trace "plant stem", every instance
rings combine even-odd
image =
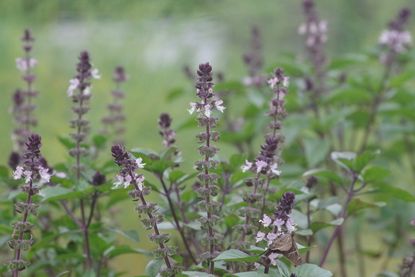
[[[139,198],[143,205],[143,206],[147,206],[147,203],[144,197],[142,192],[139,188],[135,179],[135,175],[131,171],[129,174],[132,180],[132,185],[133,183],[135,190],[140,193],[138,193]],[[163,250],[163,258],[168,269],[173,269],[169,258],[165,250],[166,248],[163,242],[159,242],[160,249]],[[153,229],[155,235],[159,236],[160,234],[156,221],[154,220],[154,216],[149,212],[145,212],[150,220],[150,222],[154,222],[152,225]]]
[[[340,216],[343,220],[342,224],[338,225],[335,229],[326,247],[323,252],[323,255],[321,259],[319,264],[321,268],[323,266],[326,260],[332,245],[336,239],[342,232],[343,226],[346,220],[347,214],[347,209],[350,202],[354,196],[354,187],[357,181],[357,177],[355,173],[353,173],[353,177],[352,182],[349,189],[347,197],[342,209]]]
[[[26,202],[26,209],[24,211],[23,215],[23,219],[22,221],[24,224],[27,223],[28,216],[29,214],[29,210],[27,207],[31,205],[29,204],[32,204],[32,197],[33,193],[32,186],[32,181],[30,181],[29,185],[29,189]],[[14,260],[16,261],[20,260],[21,256],[21,251],[20,244],[15,251]],[[20,272],[19,269],[20,268],[15,268],[12,273],[12,276],[14,277],[18,277]],[[24,233],[22,230],[19,230],[19,234],[18,239],[20,243],[23,239]]]
[[[170,190],[168,190],[163,178],[161,175],[157,175],[161,183],[165,193],[169,206],[173,218],[177,229],[180,235],[185,247],[188,254],[194,264],[198,264],[191,250],[187,240],[184,233],[183,229],[180,224],[170,195]]]
[[[309,264],[311,252],[310,247],[311,247],[312,235],[308,235],[310,236],[307,236],[307,246],[308,250],[307,251],[305,260],[307,264],[308,262]],[[311,227],[311,214],[310,203],[310,199],[308,199],[307,202],[307,214],[306,212],[307,220],[307,228],[310,229]]]
[[[360,153],[364,151],[366,149],[370,135],[373,130],[376,119],[376,117],[379,107],[383,100],[384,94],[386,93],[387,89],[387,83],[391,74],[392,69],[392,65],[390,63],[385,69],[385,71],[378,91],[371,105],[371,107],[369,113],[369,118],[365,127],[365,132],[364,132],[362,145],[360,147],[358,152]]]
[[[214,231],[212,225],[212,216],[210,198],[210,193],[209,184],[210,180],[206,179],[205,180],[205,187],[206,191],[205,195],[205,199],[207,215],[208,234],[209,248],[210,257],[207,260],[209,273],[212,274],[214,273],[214,266],[213,257],[215,250],[215,238]],[[206,145],[209,149],[210,145],[210,140],[211,136],[210,131],[210,123],[206,123],[206,134],[207,136],[206,141]],[[208,166],[207,165],[209,161],[209,157],[207,153],[205,156],[205,160],[206,164],[204,171],[205,175],[208,176],[209,174]],[[204,104],[206,107],[207,103],[207,99],[204,100]]]

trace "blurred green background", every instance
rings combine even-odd
[[[0,5],[0,134],[0,151],[2,155],[1,164],[6,163],[11,147],[10,133],[13,127],[9,110],[12,92],[23,85],[15,65],[15,58],[21,56],[20,38],[23,29],[29,27],[36,38],[34,54],[40,63],[35,70],[38,78],[35,85],[40,94],[36,102],[38,107],[35,113],[39,121],[36,131],[42,135],[44,143],[43,152],[52,164],[67,159],[67,154],[55,136],[70,133],[68,121],[71,117],[70,108],[71,103],[66,94],[68,81],[74,75],[76,59],[80,51],[86,49],[91,52],[93,63],[102,72],[102,79],[94,82],[92,107],[89,116],[94,130],[100,130],[100,119],[105,113],[105,107],[110,98],[112,69],[117,65],[124,65],[130,78],[124,87],[127,94],[126,108],[127,120],[126,142],[129,147],[136,146],[146,148],[161,149],[161,144],[157,129],[157,118],[160,113],[166,111],[172,114],[176,126],[188,118],[188,102],[193,98],[192,85],[182,74],[182,66],[189,65],[194,69],[198,63],[208,61],[213,64],[214,70],[224,72],[227,79],[240,79],[247,74],[240,57],[249,46],[250,28],[255,23],[262,32],[266,67],[276,62],[282,53],[302,53],[302,40],[297,34],[297,27],[303,20],[300,0],[260,0],[256,1],[242,0],[159,0],[147,1],[141,0],[61,1],[45,0],[41,1],[1,0]],[[376,44],[379,33],[403,5],[415,9],[415,2],[407,0],[316,0],[321,17],[329,21],[329,38],[327,50],[331,55],[358,51]],[[188,145],[196,145],[193,130],[178,133],[178,145],[183,149],[185,160],[189,165],[194,159],[193,148]],[[145,261],[138,261],[136,256],[126,256],[117,262],[117,267],[125,269],[134,274],[142,273]],[[165,97],[173,88],[184,87],[189,94],[169,104]],[[139,223],[130,217],[120,217],[119,220],[125,229],[135,229]],[[133,204],[125,204],[132,209]]]

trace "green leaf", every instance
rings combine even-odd
[[[328,222],[312,222],[311,226],[311,230],[315,233],[325,228],[329,227],[338,226],[342,224],[344,220],[342,219],[344,218],[338,218],[338,219]]]
[[[69,150],[75,147],[75,143],[68,137],[60,136],[58,138],[59,142]]]
[[[319,267],[317,265],[311,264],[302,264],[294,269],[293,274],[294,272],[297,276],[298,277],[330,277],[334,275],[329,271]]]
[[[181,273],[187,275],[185,276],[194,277],[214,277],[214,275],[206,273],[207,272],[191,271],[184,271]]]
[[[378,203],[371,203],[365,202],[358,198],[354,198],[349,204],[348,209],[348,213],[349,215],[358,213],[359,212],[362,210],[372,208],[376,208],[382,205]]]
[[[229,91],[244,92],[245,90],[245,86],[239,81],[225,81],[227,82],[222,82],[215,85],[215,90],[218,91]]]
[[[139,242],[139,236],[137,231],[135,230],[125,230],[125,231],[120,229],[114,228],[108,228],[109,231],[113,232],[122,236],[126,238],[135,242]]]
[[[390,173],[387,169],[377,166],[372,166],[367,168],[363,171],[363,172],[362,176],[364,181],[367,183],[374,183],[383,181]]]
[[[92,139],[93,143],[96,147],[96,148],[101,149],[104,147],[105,147],[107,141],[107,137],[103,135],[94,135]]]
[[[48,201],[67,200],[76,199],[82,197],[91,193],[94,189],[92,186],[85,187],[83,190],[75,191],[71,189],[65,188],[58,185],[57,186],[51,187],[46,187],[42,189],[39,191],[39,195],[43,198],[42,201]]]
[[[343,183],[343,179],[333,171],[332,171],[325,169],[311,169],[303,174],[304,177],[313,176],[326,180],[330,182],[331,181],[337,184],[339,184]]]
[[[214,260],[215,261],[233,261],[254,262],[258,260],[259,258],[259,256],[252,256],[248,255],[248,254],[236,249],[229,249],[231,250],[227,250],[219,254]]]
[[[411,71],[404,71],[397,75],[391,78],[389,83],[390,87],[396,88],[401,86],[405,84],[407,81],[412,80],[415,75],[415,71],[413,70],[409,70]]]
[[[7,179],[9,176],[9,169],[5,166],[0,165],[0,178],[3,179]]]
[[[308,166],[309,167],[313,167],[324,160],[329,152],[330,146],[328,141],[315,138],[311,139],[305,139],[304,141],[305,153]]]
[[[376,186],[377,190],[383,194],[388,197],[392,197],[403,201],[410,202],[415,202],[415,195],[414,195],[407,191],[398,187],[390,185],[384,184],[377,184]]]
[[[105,257],[112,258],[122,255],[127,254],[141,254],[148,255],[152,254],[148,251],[143,250],[138,248],[130,248],[132,247],[125,245],[121,245],[123,246],[111,246],[110,248],[106,249],[104,253],[103,254]]]
[[[153,259],[155,260],[151,260],[146,266],[145,270],[145,274],[149,277],[156,277],[158,274],[162,265],[164,264],[163,260],[159,259]]]
[[[184,95],[187,92],[182,88],[175,88],[171,90],[167,93],[166,99],[167,101],[171,101],[176,99]]]

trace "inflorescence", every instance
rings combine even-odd
[[[119,174],[118,174],[113,188],[118,188],[123,185],[127,189],[131,184],[134,188],[129,193],[132,199],[138,203],[136,209],[140,216],[144,214],[148,218],[142,218],[141,221],[148,230],[152,229],[153,233],[149,236],[150,240],[157,244],[159,246],[156,252],[157,256],[164,259],[166,267],[161,270],[162,276],[173,276],[178,272],[178,268],[174,264],[171,257],[174,253],[174,251],[166,245],[170,238],[168,234],[161,234],[159,231],[158,224],[162,222],[163,218],[156,205],[147,201],[144,196],[149,194],[149,189],[144,186],[145,177],[141,174],[137,174],[136,170],[144,168],[145,164],[143,163],[141,158],[136,159],[130,156],[123,146],[119,145],[114,145],[111,150],[115,162],[120,168]]]
[[[245,215],[245,223],[243,226],[242,241],[245,242],[245,236],[250,233],[252,228],[251,219],[261,217],[264,212],[266,202],[266,198],[271,180],[279,177],[281,173],[279,166],[281,162],[280,155],[280,146],[284,139],[281,132],[282,124],[282,120],[286,117],[285,104],[285,98],[289,81],[288,77],[285,76],[282,69],[277,68],[273,77],[267,82],[275,94],[270,102],[270,106],[268,114],[272,120],[269,126],[269,132],[266,136],[265,141],[261,148],[260,152],[253,163],[247,160],[241,168],[243,172],[251,171],[256,175],[254,179],[249,182],[253,184],[253,191],[249,195],[245,195],[244,199],[248,204],[244,211]]]
[[[207,237],[208,251],[201,255],[207,261],[209,273],[213,275],[214,269],[214,264],[213,260],[217,254],[217,250],[215,246],[219,235],[215,230],[214,226],[218,219],[215,212],[219,204],[213,198],[217,193],[217,189],[216,184],[218,176],[211,172],[216,166],[217,162],[212,158],[218,153],[218,148],[212,145],[212,142],[217,142],[219,138],[218,132],[212,130],[217,126],[218,119],[211,114],[215,110],[220,112],[224,111],[223,101],[213,92],[212,66],[208,63],[199,65],[197,72],[196,93],[200,100],[197,102],[190,103],[190,114],[196,112],[200,128],[201,126],[205,130],[196,136],[201,144],[199,151],[203,159],[195,163],[195,167],[199,171],[198,178],[202,184],[197,188],[200,197],[204,200],[200,201],[201,206],[206,212],[206,216],[201,217],[202,228],[206,231]]]
[[[33,114],[36,107],[33,102],[33,99],[38,95],[37,91],[33,89],[33,84],[36,78],[36,77],[33,73],[33,69],[37,64],[37,60],[32,57],[32,54],[34,38],[30,30],[26,29],[22,37],[22,46],[24,53],[24,57],[16,58],[16,67],[22,73],[22,78],[26,84],[26,89],[17,89],[13,95],[13,105],[11,111],[15,124],[15,128],[12,135],[12,138],[14,146],[14,150],[10,155],[9,160],[9,164],[12,169],[16,168],[20,161],[20,157],[24,150],[27,137],[30,136],[33,127],[37,126],[37,121]]]
[[[412,37],[410,33],[406,29],[411,13],[409,9],[405,8],[400,11],[395,19],[389,23],[388,28],[382,32],[379,38],[379,44],[387,49],[387,51],[381,55],[381,62],[385,64],[390,64],[394,61],[396,54],[405,52],[411,47],[412,43]]]
[[[15,205],[16,212],[22,215],[22,219],[19,221],[13,224],[13,233],[9,242],[9,247],[14,250],[14,259],[9,263],[14,277],[19,276],[19,272],[25,269],[28,264],[28,262],[22,259],[22,251],[26,251],[29,250],[34,241],[32,231],[34,225],[29,222],[29,215],[37,215],[38,204],[34,203],[33,200],[34,196],[39,192],[40,185],[44,183],[48,183],[51,177],[50,170],[45,164],[40,152],[41,144],[41,136],[34,134],[29,136],[25,145],[26,149],[22,157],[22,161],[21,165],[17,166],[12,177],[17,180],[24,180],[24,184],[22,187],[22,191],[28,195],[24,202],[17,202]]]
[[[112,98],[112,102],[107,105],[108,113],[102,120],[104,127],[103,134],[109,134],[114,137],[114,144],[122,144],[125,131],[124,123],[125,121],[125,117],[123,109],[123,105],[121,101],[125,98],[124,92],[121,87],[123,83],[127,81],[127,76],[125,70],[121,65],[115,68],[113,75],[113,80],[115,84],[115,89],[111,91]]]

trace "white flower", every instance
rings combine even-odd
[[[188,110],[189,113],[192,114],[196,111],[197,107],[197,103],[193,102],[190,103],[190,108]]]
[[[83,91],[83,93],[86,97],[87,96],[91,94],[91,88],[90,87],[86,87]]]
[[[255,262],[254,265],[255,269],[257,269],[258,270],[261,265],[260,263]]]
[[[270,263],[274,266],[278,265],[277,264],[277,260],[281,255],[277,253],[272,253],[267,257],[270,259]]]
[[[67,93],[69,97],[72,97],[74,92],[78,87],[80,83],[78,79],[76,78],[69,80],[69,84],[70,84],[68,88]]]
[[[295,231],[296,229],[294,224],[291,218],[290,218],[286,221],[285,225],[287,229],[288,232],[291,233]]]
[[[66,178],[67,174],[66,176],[66,173],[62,172],[55,172],[54,175],[59,178],[64,179],[62,178]]]
[[[223,113],[225,109],[225,107],[223,105],[223,101],[220,99],[219,99],[215,101],[214,104],[217,110]]]
[[[288,87],[289,85],[289,77],[284,77],[282,83],[282,84],[284,87]]]
[[[206,117],[210,118],[211,114],[211,109],[209,105],[207,105],[206,104],[204,113]]]
[[[16,169],[13,174],[13,178],[16,180],[21,179],[23,174],[23,167],[19,166],[17,166]]]
[[[271,169],[270,167],[271,172],[277,176],[280,176],[281,175],[281,171],[278,169],[278,165],[279,164],[276,163],[272,164]]]
[[[272,221],[270,217],[264,214],[263,217],[263,219],[258,221],[263,224],[264,227],[267,227],[271,225]]]
[[[260,231],[259,231],[256,236],[256,241],[257,243],[265,239],[265,233],[264,233]]]
[[[279,218],[277,218],[274,222],[273,224],[279,229],[283,226],[285,222],[281,219]]]
[[[49,169],[47,168],[40,167],[39,170],[39,174],[41,178],[41,181],[45,182],[43,183],[48,183],[50,181],[51,175],[50,173],[49,175]]]
[[[328,28],[327,29],[328,24],[327,26],[327,21],[323,20],[322,19],[319,23],[319,31],[322,33],[326,33]]]
[[[145,164],[145,162],[144,164],[142,158],[137,158],[135,161],[139,169],[140,168],[144,168]]]
[[[139,190],[141,191],[143,190],[144,182],[145,179],[143,175],[141,175],[137,177],[136,175],[136,183]]]
[[[23,173],[24,178],[25,176],[25,183],[29,183],[32,179],[32,171],[28,170],[25,170]]]
[[[273,89],[279,81],[280,80],[276,77],[272,77],[274,78],[269,79],[267,83],[269,84],[271,89]]]
[[[99,75],[99,70],[96,68],[94,68],[91,72],[91,74],[92,78],[96,79],[100,79],[101,77],[100,73]]]
[[[300,25],[298,29],[298,33],[301,35],[305,34],[307,30],[307,28],[306,23],[305,25],[304,23]]]
[[[268,242],[268,246],[271,245],[278,236],[276,233],[270,232],[272,233],[268,233],[266,237]]]
[[[116,176],[116,181],[114,183],[113,189],[117,189],[122,186],[124,186],[124,188],[127,188],[130,184],[132,180],[131,176],[129,175],[125,176],[119,175]]]
[[[244,165],[241,166],[242,173],[243,172],[245,172],[251,169],[252,165],[252,162],[250,162],[247,160],[246,160]]]
[[[37,63],[37,60],[33,58],[25,59],[27,58],[17,58],[16,61],[16,66],[19,71],[23,72],[27,71],[27,70],[35,67]]]
[[[255,163],[257,171],[257,173],[260,173],[261,172],[263,168],[267,167],[267,163],[265,161],[261,160],[257,160]]]

